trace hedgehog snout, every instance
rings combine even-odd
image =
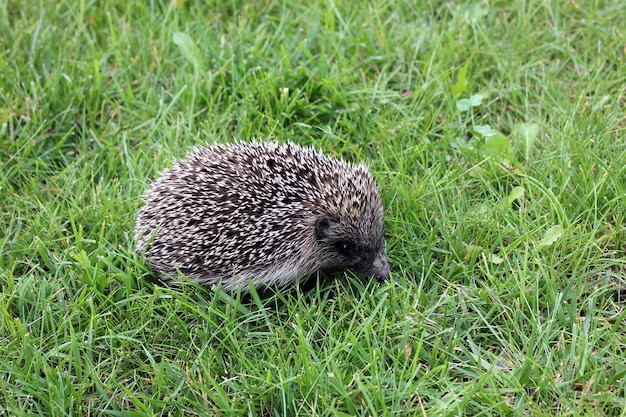
[[[388,262],[384,253],[380,253],[375,259],[372,264],[372,276],[379,282],[385,281],[389,278],[390,274],[390,270]]]

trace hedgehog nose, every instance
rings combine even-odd
[[[372,265],[372,271],[373,275],[378,282],[382,282],[389,279],[390,273],[389,265],[386,258],[385,254],[379,254],[375,259]]]

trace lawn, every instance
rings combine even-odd
[[[626,4],[623,0],[520,1],[309,1],[95,1],[24,2],[0,0],[0,415],[107,416],[183,415],[188,416],[463,416],[468,415],[625,416],[626,410]],[[294,141],[351,161],[367,162],[377,180],[385,205],[386,244],[392,279],[382,284],[347,273],[321,277],[313,288],[242,297],[188,285],[175,290],[156,283],[148,266],[133,250],[132,231],[142,195],[153,178],[196,145],[237,139]]]

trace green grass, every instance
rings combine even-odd
[[[626,416],[626,123],[625,2],[618,0],[580,1],[488,1],[456,2],[392,0],[376,2],[322,1],[194,1],[24,2],[0,1],[0,415],[91,415],[422,416],[452,415]],[[145,263],[133,253],[132,231],[141,196],[152,177],[195,145],[238,138],[290,139],[351,160],[369,162],[386,204],[386,241],[393,279],[383,286],[346,274],[321,281],[314,290],[242,299],[189,286],[177,291],[154,284]]]

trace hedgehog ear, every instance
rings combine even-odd
[[[327,237],[329,229],[330,229],[333,223],[337,223],[333,219],[327,216],[323,215],[317,218],[315,222],[315,234],[316,240],[321,240]]]

